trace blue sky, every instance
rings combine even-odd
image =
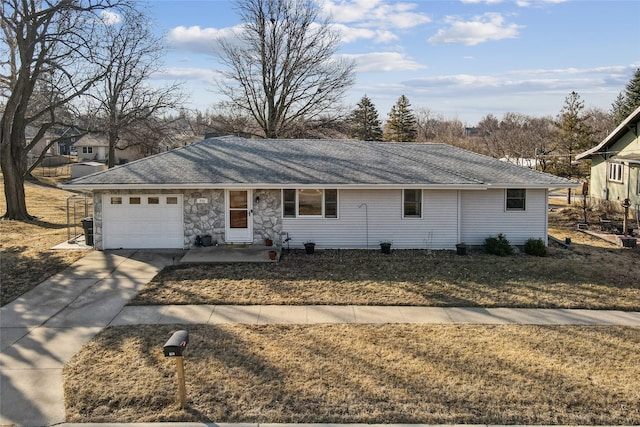
[[[407,95],[414,109],[423,108],[445,119],[458,119],[471,127],[488,113],[501,117],[506,111],[538,116],[557,116],[571,90],[578,92],[586,106],[609,110],[612,103],[640,66],[640,34],[637,28],[640,15],[640,2],[631,0],[567,1],[557,0],[539,1],[461,0],[457,1],[323,0],[321,8],[332,16],[333,23],[343,36],[338,54],[350,57],[357,62],[356,82],[344,99],[346,106],[354,106],[365,93],[371,98],[383,120],[400,95]],[[151,11],[158,30],[164,33],[169,47],[163,74],[155,77],[159,80],[183,80],[193,108],[204,110],[223,99],[216,92],[215,82],[221,66],[215,55],[218,39],[229,36],[240,23],[231,1],[157,0],[151,2]]]

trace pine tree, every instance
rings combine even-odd
[[[565,175],[571,179],[575,172],[572,163],[575,154],[591,146],[593,133],[587,123],[588,118],[584,113],[584,103],[577,92],[573,91],[570,95],[565,98],[565,103],[561,111],[555,124],[558,130],[557,137],[557,148],[560,155],[564,155],[566,159],[563,165]],[[571,190],[569,190],[567,196],[567,202],[571,204]]]
[[[619,94],[612,106],[612,113],[614,117],[615,124],[618,125],[623,121],[634,111],[640,106],[640,68],[635,71],[634,76],[626,86],[624,91]]]
[[[410,107],[411,105],[408,99],[404,94],[398,100],[395,105],[393,105],[389,114],[389,118],[385,126],[384,139],[388,141],[406,142],[407,141],[415,141],[417,133],[416,119]]]
[[[357,105],[357,108],[353,110],[349,118],[350,130],[350,136],[354,138],[366,141],[382,141],[382,136],[381,121],[380,121],[377,110],[371,100],[365,94]]]

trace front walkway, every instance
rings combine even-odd
[[[179,263],[198,264],[225,263],[234,263],[238,262],[249,263],[255,263],[276,262],[281,257],[281,248],[274,246],[266,246],[258,244],[246,244],[242,245],[224,244],[205,247],[194,247],[189,249]],[[276,251],[274,260],[270,258],[269,252]]]

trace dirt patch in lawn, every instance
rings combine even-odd
[[[0,255],[2,259],[2,267],[0,271],[0,305],[5,305],[31,289],[50,276],[62,270],[86,254],[86,251],[64,250],[51,250],[52,247],[67,240],[67,226],[66,201],[73,193],[55,188],[53,185],[68,177],[42,168],[37,168],[35,172],[42,176],[38,176],[39,182],[25,182],[26,202],[29,213],[37,218],[33,221],[28,222],[0,220]],[[6,212],[6,205],[2,175],[0,173],[0,185],[3,189],[0,199],[0,216]]]
[[[562,234],[575,240],[570,249],[550,246],[548,257],[541,258],[522,254],[506,257],[488,255],[479,250],[471,250],[467,256],[458,256],[452,251],[396,250],[387,256],[377,251],[352,251],[324,250],[308,256],[301,249],[285,253],[283,260],[276,264],[221,264],[177,266],[165,269],[134,298],[131,305],[162,304],[276,304],[389,305],[572,308],[638,310],[640,305],[640,251],[619,248],[609,244],[590,245],[592,237],[561,227]]]
[[[178,410],[175,359],[163,357],[161,347],[176,326],[111,327],[101,333],[67,364],[64,371],[67,422],[133,422],[178,421],[276,423],[355,423],[504,424],[635,425],[640,424],[640,328],[610,327],[465,326],[437,325],[325,325],[304,326],[270,325],[189,326],[191,340],[184,354],[187,383],[187,410]]]

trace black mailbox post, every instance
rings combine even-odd
[[[185,330],[181,330],[172,334],[172,335],[163,347],[164,357],[174,357],[176,361],[178,381],[178,399],[180,408],[184,409],[186,406],[186,390],[183,357],[183,353],[189,341],[189,333]]]

